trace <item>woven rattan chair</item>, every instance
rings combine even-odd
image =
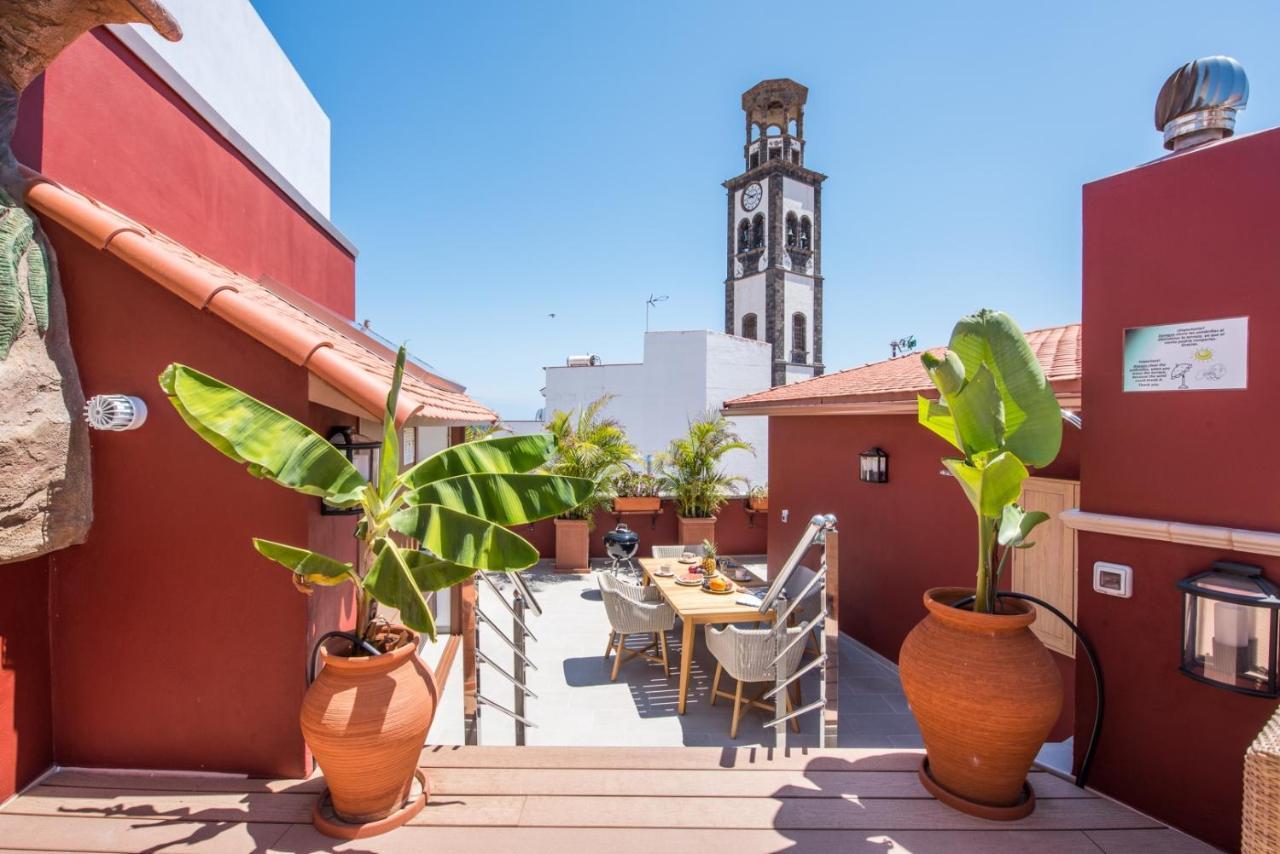
[[[1242,836],[1241,848],[1243,854],[1272,854],[1280,850],[1280,710],[1278,710],[1246,752],[1244,767]]]
[[[669,676],[668,652],[665,632],[674,628],[675,613],[671,606],[664,602],[655,587],[641,587],[606,573],[600,573],[597,578],[611,629],[605,655],[606,663],[611,652],[616,655],[610,681],[615,681],[622,663],[637,656],[662,664],[665,676]],[[630,650],[625,647],[626,637],[633,634],[654,635],[654,642],[642,650]],[[649,654],[656,645],[660,650],[660,655]]]
[[[743,709],[747,706],[752,706],[777,714],[777,705],[762,701],[761,696],[777,681],[776,669],[769,664],[777,654],[773,629],[743,629],[733,624],[719,630],[708,624],[706,631],[706,644],[717,663],[711,691],[711,705],[720,697],[731,698],[734,703],[730,732],[731,738],[736,738]],[[781,663],[783,675],[789,675],[794,671],[803,653],[803,644],[795,643]],[[795,682],[782,696],[786,711],[791,709],[793,690],[795,703],[800,704],[799,682]],[[718,686],[723,671],[738,682],[734,693],[722,692]],[[744,683],[763,682],[768,683],[752,698],[743,698]],[[789,643],[801,633],[799,626],[787,629],[783,643]],[[799,732],[798,720],[791,718],[792,731]]]
[[[705,554],[703,546],[699,545],[654,545],[652,548],[652,558],[659,560],[677,560],[686,552],[690,552],[700,557]]]

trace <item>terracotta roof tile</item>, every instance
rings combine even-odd
[[[251,280],[100,203],[30,171],[27,198],[32,207],[96,247],[105,250],[197,308],[215,314],[297,365],[303,366],[374,416],[382,414],[394,367],[395,353],[342,317],[284,285]],[[403,424],[410,419],[458,424],[496,421],[496,414],[466,395],[463,387],[433,374],[420,365],[407,364],[396,422]]]
[[[787,408],[820,410],[830,408],[864,407],[870,413],[879,404],[902,408],[904,403],[912,403],[918,393],[934,391],[920,360],[920,353],[913,353],[884,361],[873,363],[770,389],[726,402],[724,406],[727,413],[767,412]],[[1080,323],[1029,331],[1026,336],[1047,377],[1061,396],[1078,395],[1081,375]],[[928,351],[940,356],[946,349],[939,347]]]

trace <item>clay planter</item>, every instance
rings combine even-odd
[[[660,508],[660,497],[656,496],[646,497],[620,497],[615,498],[613,502],[614,513],[635,512],[657,512]]]
[[[573,519],[555,519],[555,568],[557,572],[570,572],[583,573],[589,571],[589,524],[587,520]]]
[[[748,505],[753,511],[760,512],[767,512],[769,504],[767,498],[758,500],[754,499],[748,499]]]
[[[715,543],[715,531],[716,517],[708,517],[704,518],[698,517],[688,518],[678,514],[678,543],[684,545],[699,545],[705,540]]]
[[[406,822],[421,810],[427,798],[425,779],[415,779],[419,758],[438,702],[438,685],[432,672],[417,656],[418,636],[402,628],[409,636],[408,641],[393,651],[377,656],[342,657],[322,648],[319,654],[324,665],[304,696],[300,717],[304,737],[323,773],[328,788],[312,815],[318,829],[330,835],[354,839],[383,832]]]
[[[928,615],[909,633],[900,651],[899,668],[904,692],[921,731],[928,756],[919,770],[922,783],[938,799],[959,810],[988,819],[1011,820],[1025,816],[1034,809],[1034,793],[1025,779],[1029,768],[1060,713],[1063,698],[1060,674],[1049,652],[1028,628],[1037,615],[1027,602],[1002,600],[1002,614],[983,614],[950,606],[974,591],[961,588],[933,588],[923,595]]]

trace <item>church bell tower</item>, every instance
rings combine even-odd
[[[772,343],[772,386],[822,375],[821,185],[826,176],[804,167],[804,110],[808,89],[789,79],[765,80],[743,93],[741,102],[746,117],[745,172],[723,183],[728,195],[728,252],[725,288],[725,333]]]

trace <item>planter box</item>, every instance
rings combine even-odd
[[[715,543],[715,531],[716,517],[698,518],[689,518],[678,515],[678,542],[683,545],[700,545],[705,539]]]
[[[557,572],[565,572],[584,573],[589,572],[589,524],[588,520],[568,519],[555,519],[555,568]]]
[[[613,509],[615,513],[632,512],[659,512],[661,499],[657,496],[650,497],[616,497],[613,502]]]
[[[758,512],[767,512],[769,504],[767,498],[759,501],[748,499],[748,507],[752,510]]]

